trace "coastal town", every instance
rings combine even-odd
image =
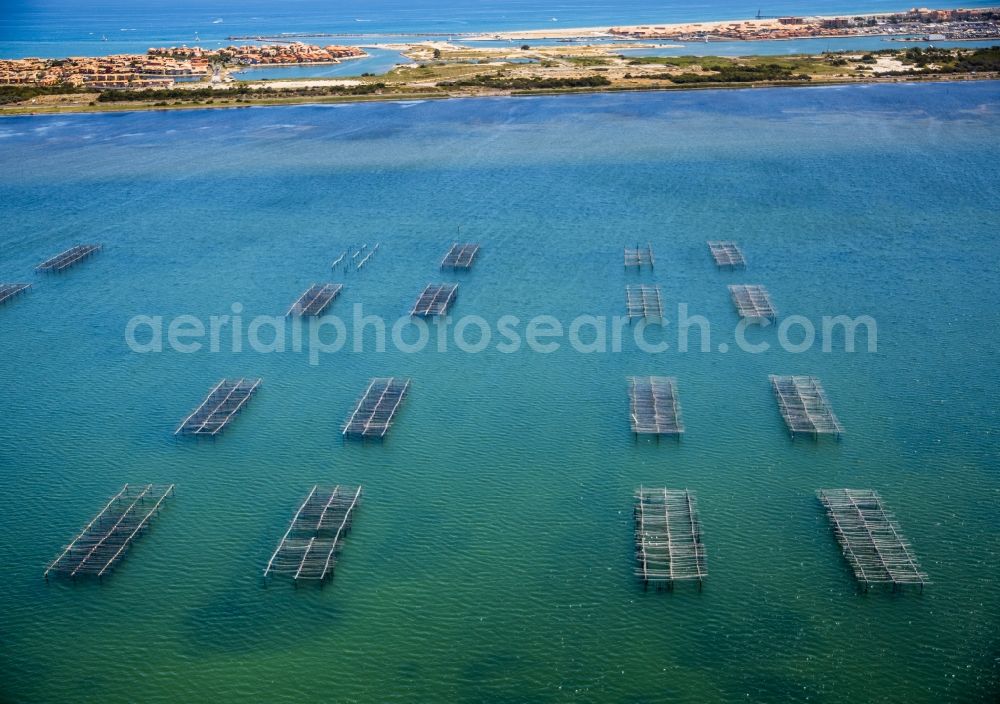
[[[319,46],[285,38],[272,38],[269,43],[255,43],[214,48],[184,45],[149,49],[145,54],[121,54],[98,57],[0,59],[0,86],[62,87],[86,90],[142,90],[171,88],[176,85],[212,81],[219,85],[229,81],[228,69],[260,65],[312,65],[333,64],[367,55],[359,46],[341,45]],[[748,20],[581,29],[551,29],[488,34],[462,35],[461,40],[473,46],[485,40],[530,41],[548,40],[563,43],[616,40],[641,49],[641,42],[662,41],[702,42],[779,40],[818,37],[882,36],[897,41],[925,40],[948,41],[1000,39],[1000,8],[930,10],[915,8],[903,13],[862,15],[847,17],[757,17]],[[393,46],[411,59],[423,60],[432,48],[453,48],[453,42],[424,41]],[[482,53],[485,59],[495,58],[497,51]],[[313,37],[335,36],[318,34]]]
[[[123,54],[100,57],[72,57],[64,59],[49,59],[33,58],[0,60],[0,85],[17,86],[63,86],[82,89],[105,90],[131,90],[169,88],[179,81],[201,81],[211,77],[215,66],[330,64],[367,55],[356,46],[316,46],[296,42],[287,44],[230,46],[216,49],[181,46],[149,49],[146,54],[138,55]]]
[[[913,10],[897,15],[869,15],[846,18],[755,18],[747,21],[603,28],[542,30],[514,33],[503,42],[487,41],[487,34],[381,44],[378,48],[398,52],[399,62],[371,73],[360,60],[355,71],[335,78],[298,74],[290,78],[252,77],[246,67],[328,65],[368,57],[363,47],[304,43],[303,39],[335,36],[327,34],[259,38],[253,43],[213,47],[179,45],[147,49],[146,53],[97,57],[0,59],[0,113],[190,107],[197,105],[227,106],[332,100],[368,100],[608,90],[658,90],[715,86],[725,87],[923,80],[984,80],[1000,74],[1000,46],[964,44],[956,40],[1000,40],[1000,13],[992,9],[962,10]],[[884,35],[884,46],[861,51],[831,51],[825,42],[817,42],[816,50],[781,57],[753,51],[755,40]],[[712,55],[712,41],[745,41],[748,49],[743,57]],[[705,51],[672,56],[663,52],[665,41],[703,43]],[[949,38],[957,43],[951,48],[927,47],[928,39]],[[923,37],[925,46],[905,43]]]
[[[1000,10],[995,8],[934,10],[915,8],[904,13],[839,17],[761,17],[735,22],[712,22],[666,25],[646,25],[611,28],[608,33],[616,37],[643,40],[700,41],[751,41],[793,39],[815,37],[881,36],[916,37],[939,41],[980,40],[1000,37]]]

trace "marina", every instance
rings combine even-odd
[[[826,434],[834,435],[839,439],[843,431],[837,418],[833,412],[820,380],[809,376],[783,376],[771,375],[770,380],[781,414],[793,438],[798,434],[807,434],[815,437]]]
[[[102,245],[98,244],[81,244],[73,247],[43,262],[36,267],[36,271],[47,272],[61,272],[73,266],[96,253],[102,249]]]
[[[158,514],[161,505],[167,497],[173,495],[175,485],[139,485],[125,484],[46,569],[43,576],[47,579],[53,573],[73,578],[90,575],[101,578],[108,574],[127,553],[132,544],[143,532]]]
[[[901,533],[895,517],[885,507],[879,494],[873,490],[839,489],[826,489],[817,492],[818,498],[825,508],[838,542],[859,583],[863,584],[865,592],[877,584],[890,584],[893,592],[907,585],[918,585],[921,591],[928,582],[927,574],[922,570],[913,554],[910,544]]]
[[[285,316],[296,316],[301,317],[322,315],[331,302],[337,298],[343,288],[342,284],[312,284],[291,306]]]
[[[174,435],[215,436],[222,432],[254,394],[260,385],[262,380],[258,378],[242,378],[238,379],[223,379],[211,390],[206,398],[198,408],[182,421],[175,431]]]
[[[629,377],[630,419],[632,432],[637,435],[669,435],[678,437],[684,432],[677,392],[676,379],[671,377],[648,376],[650,377]]]
[[[410,387],[410,379],[389,377],[372,379],[362,396],[358,401],[354,410],[345,423],[342,431],[343,437],[354,437],[364,439],[383,439],[392,425],[398,410]]]
[[[634,519],[635,525],[636,574],[646,587],[673,589],[675,583],[681,581],[698,581],[699,592],[707,575],[706,557],[697,510],[692,492],[685,490],[671,490],[664,488],[640,488],[635,493]]]
[[[443,316],[447,314],[453,303],[457,292],[458,284],[428,284],[418,298],[411,311],[411,315],[423,317]]]
[[[360,501],[362,487],[337,486],[325,487],[315,485],[299,507],[263,572],[264,579],[274,575],[288,576],[296,585],[300,580],[322,583],[332,578],[343,540],[351,530],[354,513]]]

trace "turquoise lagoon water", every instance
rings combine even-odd
[[[852,14],[864,12],[895,12],[909,8],[898,0],[774,0],[763,7],[734,0],[714,0],[709,4],[684,0],[655,3],[638,0],[622,0],[613,4],[597,0],[583,0],[541,4],[532,0],[507,0],[497,3],[483,3],[476,0],[436,0],[429,2],[406,0],[343,0],[334,4],[321,0],[288,0],[278,3],[268,0],[179,0],[169,3],[153,3],[142,0],[96,0],[84,4],[76,0],[5,0],[0,15],[0,57],[44,56],[57,57],[145,51],[149,47],[199,42],[208,47],[226,44],[228,36],[269,35],[285,32],[317,32],[358,34],[399,33],[460,33],[555,27],[584,27],[748,18],[760,10],[766,15]],[[993,0],[975,0],[964,7],[991,6]],[[371,41],[349,36],[341,41],[353,43]]]
[[[411,63],[400,52],[382,49],[366,48],[368,56],[360,59],[353,59],[330,65],[302,65],[250,67],[235,73],[234,77],[240,80],[315,78],[335,78],[361,75],[363,73],[384,74],[400,63]]]
[[[7,118],[0,122],[0,281],[34,280],[36,290],[0,309],[0,385],[4,410],[0,436],[0,698],[4,701],[384,701],[993,702],[999,687],[997,383],[1000,85],[984,82],[578,96]],[[134,353],[122,332],[133,315],[228,314],[281,314],[308,284],[329,279],[346,285],[330,312],[349,317],[353,304],[390,319],[405,313],[426,282],[460,281],[454,316],[621,315],[627,282],[657,282],[671,314],[679,301],[712,321],[712,349],[734,337],[727,283],[764,283],[783,315],[872,315],[878,322],[878,352],[782,352],[774,328],[752,332],[772,350],[646,354],[628,343],[620,353],[460,351],[340,351],[311,366],[306,352]],[[877,488],[896,513],[934,583],[922,593],[859,593],[813,492],[842,486]],[[710,575],[703,591],[644,592],[633,576],[631,496],[639,484],[693,489],[699,497]],[[365,494],[333,581],[322,590],[260,581],[261,570],[300,499],[315,482],[364,484]],[[43,567],[125,481],[176,482],[178,491],[151,530],[103,585],[42,580]],[[840,443],[789,440],[768,387],[769,372],[820,376],[847,433]],[[676,375],[688,433],[678,442],[635,442],[627,428],[628,374]],[[260,375],[264,386],[240,418],[215,442],[175,441],[172,429],[220,376]],[[384,445],[343,444],[337,430],[370,376],[412,376],[412,392]],[[104,242],[105,251],[61,276],[33,276],[37,262],[79,241]],[[482,256],[471,273],[441,274],[437,262],[455,237],[482,242]],[[737,238],[750,260],[746,272],[716,271],[704,243],[711,238]],[[328,265],[349,243],[383,243],[362,272],[331,273]],[[624,273],[622,244],[651,241],[657,253],[656,273]]]

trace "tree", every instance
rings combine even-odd
[[[441,55],[441,51],[438,47],[433,50],[433,58],[436,59],[440,59],[442,54]]]
[[[520,46],[521,50],[529,50],[530,48],[531,47],[527,44]]]

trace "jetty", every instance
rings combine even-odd
[[[660,287],[652,285],[627,285],[626,292],[627,316],[630,322],[635,318],[654,319],[663,319],[663,305]]]
[[[655,266],[655,260],[651,244],[649,242],[643,249],[637,244],[634,248],[624,247],[624,264],[626,268],[642,268],[645,264],[652,268]]]
[[[886,509],[879,494],[873,490],[841,489],[818,490],[817,495],[826,510],[839,544],[858,581],[864,585],[865,591],[875,584],[891,584],[893,592],[906,585],[919,585],[921,590],[929,581],[913,554],[910,544],[902,535],[895,517]]]
[[[687,490],[672,490],[664,488],[640,488],[636,491],[634,514],[635,521],[636,573],[646,588],[650,585],[660,588],[672,589],[675,582],[697,580],[700,590],[707,575],[706,555],[701,536],[701,530],[693,493]]]
[[[292,305],[287,311],[286,316],[296,316],[300,317],[311,316],[320,316],[331,303],[341,292],[344,285],[329,283],[327,284],[312,284]]]
[[[36,267],[36,271],[49,272],[60,272],[74,265],[91,256],[102,249],[102,245],[98,244],[79,244],[43,262]]]
[[[430,317],[446,315],[453,303],[456,296],[458,284],[428,284],[418,298],[411,311],[412,316]]]
[[[47,581],[50,573],[65,575],[75,579],[77,576],[92,575],[102,578],[127,554],[128,549],[155,517],[165,499],[174,492],[174,485],[139,485],[125,484],[46,569],[43,575]]]
[[[793,438],[798,434],[808,434],[814,437],[823,434],[833,434],[839,439],[843,431],[841,425],[833,412],[822,385],[818,378],[809,376],[784,376],[770,375],[770,379],[781,414]]]
[[[4,304],[11,299],[21,294],[26,292],[31,288],[31,284],[27,283],[0,283],[0,304]]]
[[[736,242],[728,241],[708,241],[707,243],[711,254],[716,264],[720,268],[745,268],[746,262],[744,257]]]
[[[174,435],[216,436],[227,426],[253,395],[262,382],[261,378],[242,378],[238,379],[222,379],[209,393],[200,406],[180,423]]]
[[[684,432],[684,428],[677,394],[676,379],[672,377],[648,376],[650,377],[629,377],[630,415],[632,432],[637,436],[642,434],[679,436]]]
[[[455,243],[444,257],[441,263],[441,268],[461,269],[470,270],[481,245],[477,243],[467,243],[461,244]]]
[[[730,285],[729,290],[734,304],[741,318],[752,320],[760,320],[764,319],[773,320],[776,316],[776,312],[766,288],[759,285]]]
[[[343,539],[350,531],[354,512],[360,501],[362,487],[335,486],[323,488],[316,484],[311,490],[294,515],[285,533],[264,569],[264,578],[277,574],[290,577],[296,584],[301,580],[323,583],[327,578],[332,576]]]
[[[343,437],[355,437],[365,439],[383,439],[391,426],[401,404],[408,391],[411,379],[405,378],[388,377],[372,379],[345,423],[342,431]]]

